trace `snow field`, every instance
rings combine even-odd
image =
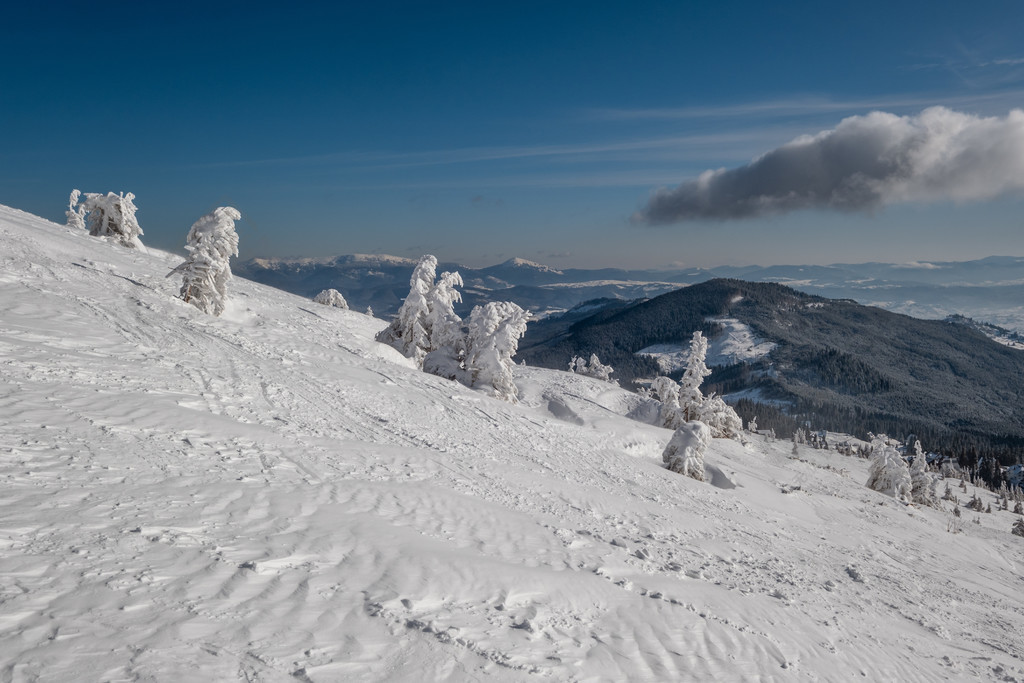
[[[163,277],[181,258],[129,250],[11,209],[0,211],[0,680],[396,680],[903,680],[1024,680],[1024,605],[1020,599],[1024,544],[1009,534],[1013,513],[963,511],[962,533],[947,533],[948,512],[907,507],[864,487],[868,461],[804,448],[792,459],[790,443],[748,434],[748,444],[715,440],[705,457],[714,483],[701,483],[664,471],[659,460],[671,433],[623,417],[641,407],[639,398],[609,384],[569,373],[517,367],[521,405],[506,404],[423,372],[373,337],[384,322],[234,279],[225,316],[212,318],[175,298],[180,282]]]

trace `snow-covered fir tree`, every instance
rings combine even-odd
[[[1024,537],[1024,519],[1018,519],[1014,524],[1011,530],[1013,534],[1019,536]]]
[[[582,357],[574,355],[569,364],[569,370],[574,373],[595,378],[610,383],[617,383],[610,378],[614,370],[611,366],[601,363],[597,354],[591,354],[589,362]]]
[[[914,442],[914,457],[909,471],[912,484],[911,498],[914,504],[932,507],[938,507],[938,501],[936,492],[937,480],[935,476],[928,471],[926,457],[918,440]]]
[[[374,310],[373,312],[372,306],[368,305],[364,314],[370,317],[374,317]]]
[[[424,357],[430,352],[430,332],[428,318],[430,311],[427,297],[434,286],[436,274],[437,259],[432,255],[423,255],[419,261],[410,278],[410,291],[391,324],[376,336],[377,341],[391,345],[407,357],[413,359],[422,369]]]
[[[680,381],[679,404],[683,412],[683,419],[687,422],[698,418],[700,406],[704,401],[704,397],[700,389],[704,379],[711,374],[705,363],[708,344],[701,331],[697,329],[694,333],[690,343],[690,349],[687,361],[686,369]]]
[[[92,236],[111,237],[124,246],[137,249],[143,245],[139,238],[143,233],[135,216],[137,209],[133,202],[135,196],[130,192],[126,194],[110,192],[106,194],[92,193],[81,194],[78,190],[74,190],[69,199],[69,207],[66,213],[69,226],[78,227],[84,222]],[[84,196],[81,206],[77,206],[79,199]]]
[[[426,325],[429,343],[428,352],[451,346],[457,346],[463,336],[461,329],[463,321],[454,311],[454,304],[462,302],[462,294],[455,288],[463,286],[463,281],[459,272],[443,272],[426,294],[427,306]]]
[[[74,189],[69,196],[69,205],[66,212],[67,226],[83,230],[86,226],[84,218],[85,214],[85,210],[84,206],[79,206],[79,201],[81,193],[78,189]]]
[[[663,452],[663,461],[667,469],[693,478],[699,481],[705,481],[704,460],[704,455],[712,439],[711,430],[705,423],[698,421],[689,421],[679,426]]]
[[[179,273],[184,277],[180,293],[181,298],[206,313],[218,316],[224,311],[227,299],[227,285],[233,277],[230,268],[230,256],[237,256],[239,239],[234,227],[234,222],[241,219],[240,211],[232,207],[219,207],[195,222],[188,233],[185,248],[189,253],[185,261],[167,275]]]
[[[337,290],[332,288],[323,290],[313,298],[313,302],[323,305],[340,308],[346,310],[349,308],[347,302],[342,294]]]
[[[872,460],[869,470],[869,475],[866,485],[872,489],[892,496],[901,502],[912,503],[912,482],[907,465],[898,451],[888,443],[886,435],[878,435],[872,442],[873,451]]]
[[[530,314],[513,302],[490,302],[485,305],[474,307],[469,319],[466,340],[466,354],[464,364],[469,386],[474,388],[486,387],[492,390],[492,395],[514,403],[518,401],[518,391],[513,378],[514,365],[512,358],[517,351],[519,340],[525,333]]]

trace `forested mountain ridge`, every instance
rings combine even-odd
[[[605,315],[599,314],[576,322],[555,338],[543,339],[528,333],[519,354],[528,364],[562,368],[574,354],[597,353],[603,362],[611,364],[623,385],[659,373],[656,360],[636,353],[655,344],[684,344],[698,328],[712,339],[722,331],[721,318],[731,318],[746,324],[757,337],[777,345],[766,356],[752,361],[716,368],[704,388],[726,394],[741,392],[765,404],[784,405],[789,416],[773,415],[783,431],[806,419],[816,426],[859,433],[869,430],[901,434],[912,432],[932,440],[928,447],[993,449],[1006,457],[1024,444],[1024,352],[996,343],[972,327],[947,321],[921,320],[844,300],[834,300],[803,293],[779,284],[715,279],[656,297]],[[741,412],[774,413],[768,405],[755,406],[740,402]]]

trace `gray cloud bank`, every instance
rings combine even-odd
[[[843,119],[837,127],[812,136],[802,136],[738,168],[710,170],[676,187],[656,189],[645,207],[633,216],[634,223],[665,224],[694,220],[751,218],[813,208],[846,211],[870,211],[898,202],[979,201],[1024,190],[1024,111],[1015,108],[1005,117],[981,117],[934,106],[913,117],[880,112]]]

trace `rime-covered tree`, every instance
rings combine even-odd
[[[574,356],[569,364],[569,370],[574,373],[595,378],[610,383],[616,383],[610,378],[614,370],[611,366],[601,363],[597,354],[591,354],[589,362],[580,356]]]
[[[1024,537],[1024,519],[1018,519],[1014,524],[1011,530],[1013,534],[1019,536]]]
[[[660,376],[652,382],[652,390],[661,404],[659,412],[659,421],[661,426],[675,430],[685,422],[679,402],[679,384],[668,377]]]
[[[347,302],[342,294],[337,290],[332,288],[323,290],[313,298],[313,302],[323,305],[340,308],[346,310],[349,308]]]
[[[711,430],[705,423],[698,421],[690,421],[679,426],[663,452],[663,462],[669,470],[691,477],[699,481],[705,481],[704,462],[704,455],[712,437]]]
[[[462,335],[461,329],[463,321],[454,311],[455,304],[462,302],[462,294],[455,288],[463,286],[463,280],[458,272],[444,272],[430,289],[426,296],[428,309],[426,320],[426,326],[429,333],[429,352],[457,344]]]
[[[68,224],[77,227],[84,222],[92,236],[112,237],[125,247],[138,248],[143,245],[139,238],[143,233],[135,216],[137,209],[133,202],[135,196],[130,192],[126,194],[110,192],[106,194],[92,193],[81,194],[78,190],[74,190],[69,199],[69,207],[66,213]],[[79,198],[84,196],[81,206],[77,206]]]
[[[81,193],[78,189],[74,189],[69,196],[69,205],[66,212],[67,226],[80,229],[85,229],[86,225],[84,220],[85,210],[84,206],[79,206],[79,201]]]
[[[874,450],[866,484],[869,488],[892,496],[901,502],[908,503],[912,502],[912,483],[909,471],[905,462],[898,451],[890,445],[885,435],[880,435],[874,439],[872,445]]]
[[[734,438],[742,433],[742,421],[732,407],[725,403],[723,399],[715,394],[711,394],[695,407],[696,419],[708,425],[714,438]]]
[[[429,305],[427,297],[434,286],[436,274],[437,259],[431,255],[423,255],[410,277],[410,291],[391,324],[377,335],[377,341],[391,345],[407,357],[414,359],[422,369],[424,356],[430,351]]]
[[[911,495],[914,504],[932,507],[939,507],[936,492],[937,481],[934,475],[927,470],[926,456],[923,451],[919,439],[914,442],[914,457],[909,471],[912,484],[912,490]]]
[[[189,231],[185,248],[189,253],[185,261],[167,275],[179,273],[184,277],[180,293],[181,298],[206,313],[218,316],[224,311],[227,299],[227,285],[233,277],[230,268],[230,256],[237,256],[239,239],[234,227],[234,222],[241,219],[240,211],[232,207],[219,207],[195,222]]]
[[[708,343],[701,331],[697,329],[694,333],[690,343],[690,350],[687,360],[686,369],[680,381],[679,403],[683,413],[684,420],[690,421],[698,418],[699,409],[704,400],[700,387],[704,379],[712,373],[705,364]]]
[[[525,333],[530,314],[513,302],[490,302],[485,305],[475,307],[470,315],[466,337],[466,354],[464,364],[469,386],[491,388],[493,396],[516,403],[518,392],[513,380],[513,357],[517,351],[519,340]]]

